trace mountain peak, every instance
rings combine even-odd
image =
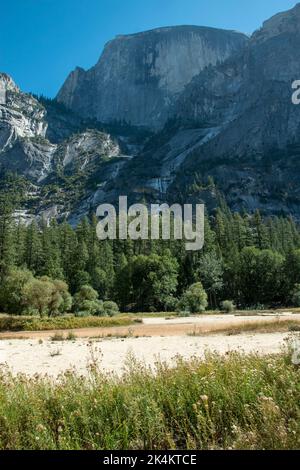
[[[252,40],[256,42],[262,42],[269,39],[286,33],[299,34],[300,32],[300,3],[297,3],[292,9],[279,13],[275,15],[263,23],[262,28],[255,32],[252,37]]]
[[[125,120],[136,126],[144,126],[155,129],[162,127],[168,118],[169,109],[177,96],[192,79],[208,66],[223,62],[229,57],[244,47],[248,39],[245,35],[236,32],[197,26],[175,26],[161,28],[125,36],[119,36],[107,43],[97,64],[91,69],[85,72],[81,69],[77,69],[70,75],[60,91],[57,98],[69,108],[85,117],[96,118],[100,121],[109,123],[118,120]]]
[[[210,32],[214,33],[219,32],[222,34],[230,33],[234,33],[240,35],[245,35],[237,31],[221,29],[207,26],[192,25],[188,25],[182,24],[184,25],[164,26],[148,30],[135,33],[127,34],[121,34],[117,35],[115,39],[126,39],[142,37],[153,35],[160,35],[165,34],[169,35],[173,33],[193,33],[193,32],[197,33]]]
[[[1,72],[0,73],[0,90],[10,90],[15,91],[19,90],[19,89],[13,80],[8,74]]]

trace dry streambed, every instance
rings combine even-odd
[[[58,342],[35,340],[5,340],[0,342],[0,363],[4,363],[15,373],[25,373],[31,375],[38,374],[54,376],[73,368],[79,374],[86,374],[88,370],[88,365],[96,361],[103,371],[112,371],[121,373],[129,355],[133,355],[139,360],[144,361],[148,366],[153,366],[157,360],[167,361],[171,365],[178,354],[187,359],[193,356],[202,357],[206,351],[216,351],[222,354],[233,350],[247,352],[257,352],[264,354],[278,353],[285,346],[285,340],[289,336],[285,333],[273,333],[271,334],[245,334],[236,336],[220,335],[192,337],[186,336],[155,337],[116,339],[103,339],[66,341]]]
[[[300,315],[296,314],[292,315],[287,312],[279,318],[272,316],[241,317],[232,315],[203,316],[199,317],[166,319],[160,318],[145,318],[142,324],[129,327],[75,330],[68,341],[51,341],[55,332],[42,332],[0,333],[0,364],[6,364],[15,374],[24,373],[29,375],[42,374],[47,374],[54,377],[70,369],[74,369],[79,374],[86,374],[88,370],[88,365],[96,361],[102,371],[122,372],[128,356],[132,355],[152,368],[158,360],[173,364],[175,357],[179,355],[187,359],[193,356],[203,357],[206,351],[215,351],[222,354],[232,351],[257,352],[261,354],[279,353],[284,346],[289,335],[287,329],[281,332],[282,325],[287,322],[300,322]],[[279,331],[261,332],[252,332],[229,335],[228,332],[235,328],[252,326],[260,323],[264,325],[275,324]],[[66,338],[69,332],[58,332],[56,339]],[[71,340],[75,334],[77,339]]]
[[[142,324],[135,324],[128,326],[83,328],[74,330],[74,334],[79,338],[126,336],[152,337],[159,336],[182,336],[194,333],[199,334],[204,334],[218,332],[224,333],[234,328],[239,326],[243,327],[249,325],[264,324],[268,323],[273,324],[277,324],[275,330],[281,331],[278,326],[290,321],[300,323],[300,314],[294,314],[288,312],[278,315],[270,315],[270,314],[251,316],[227,315],[202,315],[197,317],[179,318],[144,318]],[[0,332],[0,340],[9,339],[49,339],[57,332],[53,331],[30,331],[10,332]],[[61,334],[67,335],[69,330],[61,330]]]

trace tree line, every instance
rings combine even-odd
[[[184,241],[139,240],[134,242],[130,240],[99,241],[96,233],[97,217],[84,218],[75,229],[66,222],[59,223],[55,220],[25,225],[13,217],[13,208],[7,199],[1,198],[0,206],[0,310],[9,313],[34,313],[56,315],[72,310],[80,314],[114,314],[119,310],[126,311],[200,311],[206,308],[216,309],[225,301],[230,301],[240,308],[250,308],[289,305],[300,306],[300,229],[292,218],[280,217],[263,218],[258,210],[255,214],[232,213],[224,203],[214,214],[205,217],[205,246],[201,252],[186,252]]]

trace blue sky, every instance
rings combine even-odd
[[[95,64],[99,57],[105,43],[118,34],[127,34],[163,26],[186,24],[202,25],[237,30],[249,33],[260,27],[263,21],[279,11],[287,10],[296,4],[297,0],[121,0],[5,0],[0,3],[0,71],[10,74],[23,90],[54,97],[71,70],[77,65],[88,68]]]

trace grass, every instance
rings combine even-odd
[[[133,333],[127,332],[129,333],[119,334],[113,334],[103,335],[93,336],[89,337],[89,340],[94,341],[92,340],[100,341],[119,340],[119,339],[123,340],[128,339],[150,338],[151,338],[151,336],[143,335],[134,335]]]
[[[300,308],[282,308],[280,309],[276,309],[254,310],[240,310],[238,309],[231,312],[227,315],[244,316],[252,316],[252,317],[271,314],[275,315],[279,315],[285,312],[289,312],[292,314],[300,314]],[[143,312],[139,312],[134,314],[128,314],[120,313],[117,317],[132,316],[137,316],[141,319],[146,318],[165,318],[167,319],[180,318],[180,314],[177,312],[156,312],[152,313]],[[209,316],[213,316],[226,315],[224,311],[220,310],[207,310],[204,314],[192,315],[190,316],[196,317],[200,317],[204,315]]]
[[[300,331],[300,320],[281,319],[277,319],[272,321],[260,321],[248,323],[227,325],[226,327],[220,327],[212,328],[208,331],[200,328],[195,328],[192,332],[188,333],[188,336],[193,336],[193,337],[206,335],[211,334],[227,334],[228,336],[237,335],[244,333],[264,333],[287,332],[295,332]]]
[[[56,357],[62,355],[62,354],[61,350],[57,349],[55,350],[50,352],[50,357],[53,357],[51,358]]]
[[[25,336],[21,336],[17,335],[16,336],[10,335],[9,338],[1,337],[0,336],[0,341],[5,341],[10,340],[8,341],[15,340],[25,340],[29,338]]]
[[[13,376],[4,368],[0,374],[0,450],[20,449],[48,450],[87,449],[130,449],[300,449],[300,370],[292,365],[288,354],[265,357],[232,353],[226,357],[210,354],[204,360],[197,359],[187,362],[178,357],[176,367],[172,369],[163,363],[157,364],[157,369],[153,372],[133,358],[128,358],[127,369],[122,377],[103,375],[93,362],[88,378],[77,377],[71,372],[63,374],[56,383],[48,378]]]
[[[127,317],[81,317],[68,316],[48,318],[13,316],[0,316],[0,331],[11,331],[15,332],[20,331],[38,331],[61,330],[67,330],[85,328],[113,327],[128,326],[138,323],[140,319]]]
[[[71,330],[74,329],[87,328],[129,326],[140,323],[143,323],[143,318],[165,318],[168,320],[175,318],[179,318],[179,314],[173,313],[160,312],[156,313],[121,314],[120,314],[112,318],[108,317],[76,317],[71,315],[52,318],[29,317],[0,314],[0,332],[10,331],[14,332],[27,331]],[[236,312],[236,314],[241,316],[246,315],[259,315],[263,312],[256,311],[258,312],[242,311],[244,312]],[[222,314],[222,312],[216,311],[208,311],[204,314],[213,316]],[[293,313],[299,313],[299,309],[288,309]],[[195,315],[194,317],[201,317],[201,315]],[[282,312],[278,310],[277,313]]]
[[[178,317],[178,315],[177,313],[167,312],[152,312],[154,313],[148,312],[140,312],[136,313],[121,313],[117,315],[120,318],[128,316],[133,317],[139,316],[137,317],[141,319],[146,318],[165,318],[171,315],[174,315],[174,317]]]
[[[280,315],[286,312],[288,312],[291,314],[298,314],[300,313],[300,309],[298,308],[292,307],[290,308],[286,307],[288,308],[266,309],[268,308],[261,310],[252,310],[254,309],[248,310],[237,310],[233,312],[235,315],[242,316],[254,316],[269,315],[271,314],[276,315]],[[221,312],[219,313],[223,313],[225,312]]]
[[[76,340],[76,336],[71,330],[66,336],[62,333],[57,332],[51,337],[50,338],[51,341],[54,342],[71,341],[75,341]]]

